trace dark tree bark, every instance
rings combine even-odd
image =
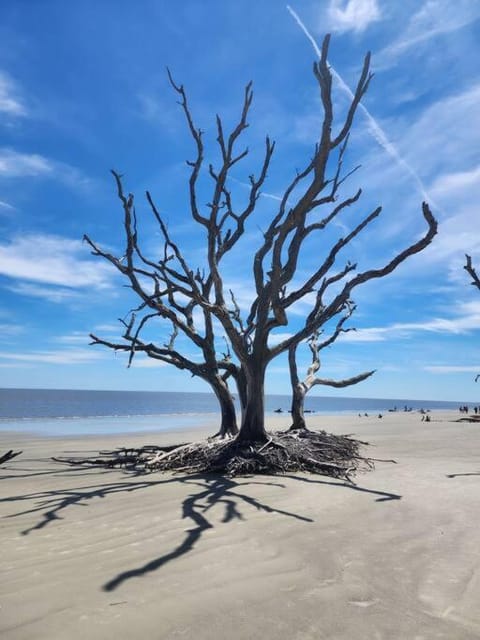
[[[229,389],[227,384],[222,377],[217,378],[209,381],[214,392],[219,402],[221,417],[220,429],[219,430],[218,435],[223,438],[229,435],[233,436],[237,435],[238,431],[235,406]]]
[[[243,412],[241,426],[239,436],[239,441],[246,442],[267,442],[268,436],[265,427],[264,385],[265,379],[265,363],[261,360],[256,361],[252,359],[247,366],[244,366],[246,387],[245,407]]]

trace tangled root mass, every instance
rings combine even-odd
[[[111,468],[120,467],[137,471],[161,471],[195,473],[213,473],[224,474],[230,477],[254,474],[282,474],[292,472],[305,472],[329,476],[346,480],[351,482],[351,478],[358,470],[367,470],[373,468],[373,460],[360,455],[360,448],[367,443],[356,440],[349,436],[328,434],[324,431],[312,431],[304,429],[296,431],[278,432],[270,434],[266,443],[243,442],[237,439],[221,440],[215,439],[178,445],[160,446],[149,445],[138,448],[121,448],[114,451],[102,451],[97,458],[53,458],[57,461],[70,464],[95,465]]]

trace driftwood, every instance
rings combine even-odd
[[[270,433],[267,442],[245,443],[235,439],[222,440],[214,439],[165,447],[150,446],[101,452],[98,458],[53,458],[58,462],[76,465],[90,465],[111,468],[118,467],[140,472],[161,471],[196,473],[215,473],[224,474],[230,477],[241,475],[258,474],[280,474],[292,472],[306,472],[334,477],[352,482],[352,477],[357,471],[373,469],[373,460],[360,455],[360,446],[368,444],[345,435],[334,435],[321,431],[313,431],[302,429],[295,431]]]
[[[8,461],[21,454],[23,452],[21,451],[14,452],[13,450],[9,450],[4,454],[0,456],[0,465]]]

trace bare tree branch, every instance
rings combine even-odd
[[[471,284],[479,289],[480,289],[480,279],[476,272],[475,268],[473,266],[471,256],[470,256],[466,254],[466,263],[464,267],[464,268],[469,274],[472,278],[472,282]]]

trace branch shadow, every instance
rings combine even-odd
[[[304,476],[288,475],[284,475],[284,477],[303,482],[330,486],[347,488],[351,490],[374,495],[379,496],[374,502],[384,502],[394,500],[402,500],[402,495],[370,489],[356,485],[356,484],[346,482],[330,480],[321,480]]]
[[[213,507],[220,504],[224,506],[224,512],[221,522],[226,523],[235,519],[244,520],[244,516],[239,508],[239,503],[244,503],[266,513],[276,513],[302,521],[312,523],[314,519],[288,511],[272,507],[245,493],[238,491],[238,488],[254,484],[280,487],[285,488],[284,484],[264,481],[253,481],[239,482],[230,478],[205,474],[181,479],[179,481],[185,484],[199,487],[200,491],[191,494],[185,498],[182,504],[182,518],[190,520],[194,526],[186,532],[185,538],[171,551],[152,560],[137,568],[122,572],[106,583],[102,589],[106,591],[112,591],[119,587],[125,581],[157,570],[169,562],[184,555],[192,550],[206,530],[213,528],[213,524],[209,521],[205,514]]]
[[[104,498],[117,493],[130,492],[143,489],[161,484],[166,484],[177,481],[173,478],[165,480],[154,481],[146,480],[138,482],[129,482],[121,481],[108,484],[88,485],[78,487],[71,489],[48,490],[4,498],[0,498],[0,504],[4,503],[19,502],[35,500],[37,506],[5,516],[6,519],[34,513],[41,513],[41,517],[36,524],[21,531],[21,535],[28,535],[33,531],[42,529],[54,521],[64,519],[60,514],[70,506],[86,506],[88,502],[96,498]],[[91,475],[87,472],[79,475]]]
[[[120,572],[105,583],[101,589],[108,592],[114,591],[126,581],[156,571],[166,564],[191,552],[201,539],[205,532],[214,527],[207,513],[214,507],[220,506],[224,510],[220,522],[227,523],[236,520],[246,520],[241,505],[271,514],[276,514],[307,523],[314,523],[312,518],[290,511],[274,507],[249,494],[244,488],[253,485],[261,485],[281,488],[285,488],[285,484],[271,480],[259,480],[251,478],[236,479],[210,474],[176,476],[154,480],[148,475],[125,471],[127,478],[116,482],[82,486],[71,489],[44,491],[0,499],[0,503],[14,503],[34,500],[36,504],[30,508],[3,517],[13,518],[29,514],[40,514],[40,519],[33,525],[21,531],[21,535],[28,535],[35,531],[39,531],[55,522],[63,519],[66,510],[74,506],[87,506],[92,500],[104,498],[120,493],[130,493],[168,484],[182,484],[192,489],[182,502],[182,518],[191,522],[192,527],[186,530],[184,538],[170,551],[153,559],[138,567]],[[323,480],[298,475],[284,475],[279,478],[354,490],[377,496],[376,502],[402,499],[400,495],[365,488],[344,482],[332,480]]]
[[[446,477],[449,478],[453,478],[465,476],[480,476],[480,472],[467,472],[467,473],[447,474]]]
[[[91,470],[86,471],[85,468],[75,467],[51,470],[51,469],[35,471],[31,471],[27,468],[11,467],[6,466],[2,468],[2,472],[6,471],[10,473],[0,475],[0,480],[23,478],[21,479],[43,476],[54,476],[59,478],[66,477],[73,475],[76,477],[83,476],[91,476]],[[110,470],[97,468],[97,474],[105,474],[110,472]]]

